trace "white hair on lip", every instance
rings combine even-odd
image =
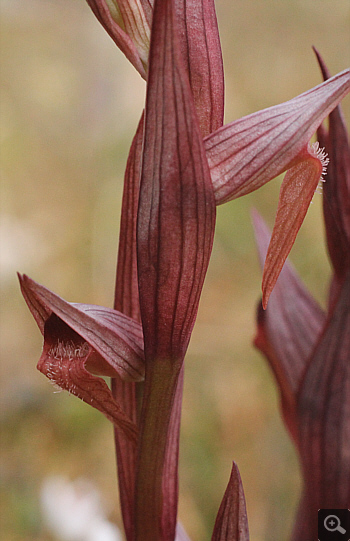
[[[318,140],[309,146],[309,150],[312,156],[318,159],[322,166],[322,170],[321,174],[315,193],[322,194],[322,183],[325,182],[324,175],[328,174],[327,173],[327,168],[329,161],[328,154],[326,153],[324,148],[320,148]]]

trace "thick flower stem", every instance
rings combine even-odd
[[[162,360],[155,362],[148,366],[145,384],[144,407],[142,415],[137,474],[136,473],[135,524],[135,541],[173,541],[175,537],[176,515],[176,505],[169,509],[169,502],[163,500],[163,492],[165,496],[164,485],[167,481],[164,470],[167,457],[167,446],[169,439],[169,433],[175,423],[171,417],[181,366],[181,362],[174,365],[174,361]],[[170,484],[177,484],[177,462],[174,469],[170,467],[175,479],[168,479]],[[177,455],[178,440],[174,451]],[[164,527],[167,523],[166,532]]]

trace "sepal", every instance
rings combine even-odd
[[[350,69],[347,69],[310,90],[286,102],[252,114],[230,123],[211,134],[204,140],[217,204],[221,204],[254,191],[305,158],[305,150],[312,136],[322,122],[350,90]]]

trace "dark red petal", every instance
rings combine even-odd
[[[212,541],[249,541],[249,534],[246,507],[243,487],[239,471],[237,466],[234,462],[233,465],[230,479],[217,515],[213,534]]]
[[[290,262],[287,260],[271,295],[266,311],[259,309],[257,334],[254,342],[256,347],[264,353],[276,378],[281,396],[282,408],[286,423],[294,439],[297,439],[295,423],[295,412],[296,396],[308,361],[324,325],[325,319],[324,313],[300,280]],[[270,239],[270,232],[262,218],[255,211],[254,216],[254,227],[261,265],[263,266]]]
[[[248,193],[259,188],[267,182],[295,164],[299,154],[307,145],[313,134],[321,123],[350,90],[350,68],[331,78],[327,81],[289,101],[242,118],[224,126],[206,138],[205,143],[217,205]]]
[[[305,480],[307,509],[309,514],[308,521],[313,527],[310,538],[316,538],[317,529],[315,518],[318,508],[348,508],[350,504],[350,462],[349,458],[350,438],[350,271],[341,290],[333,311],[329,316],[325,329],[311,358],[298,395],[298,412],[300,439],[299,451]]]
[[[175,0],[175,4],[182,56],[184,58],[196,108],[202,135],[205,136],[221,127],[223,123],[224,107],[224,80],[222,56],[214,0]]]
[[[266,257],[262,283],[263,297],[262,304],[265,309],[269,298],[286,259],[294,243],[295,239],[304,219],[311,201],[322,175],[322,162],[317,158],[309,155],[309,157],[288,170],[282,183],[275,223]]]
[[[54,313],[63,321],[92,346],[94,350],[102,356],[111,368],[122,377],[130,380],[143,380],[144,368],[142,334],[139,324],[126,316],[113,310],[93,305],[71,304],[26,276],[23,276],[21,282],[22,290],[24,289],[31,299],[35,299],[37,304]],[[108,371],[105,375],[110,375]]]

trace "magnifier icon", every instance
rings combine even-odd
[[[335,515],[329,515],[325,518],[324,523],[324,525],[327,530],[331,532],[338,531],[342,534],[346,534],[346,531],[341,525],[340,519]]]

